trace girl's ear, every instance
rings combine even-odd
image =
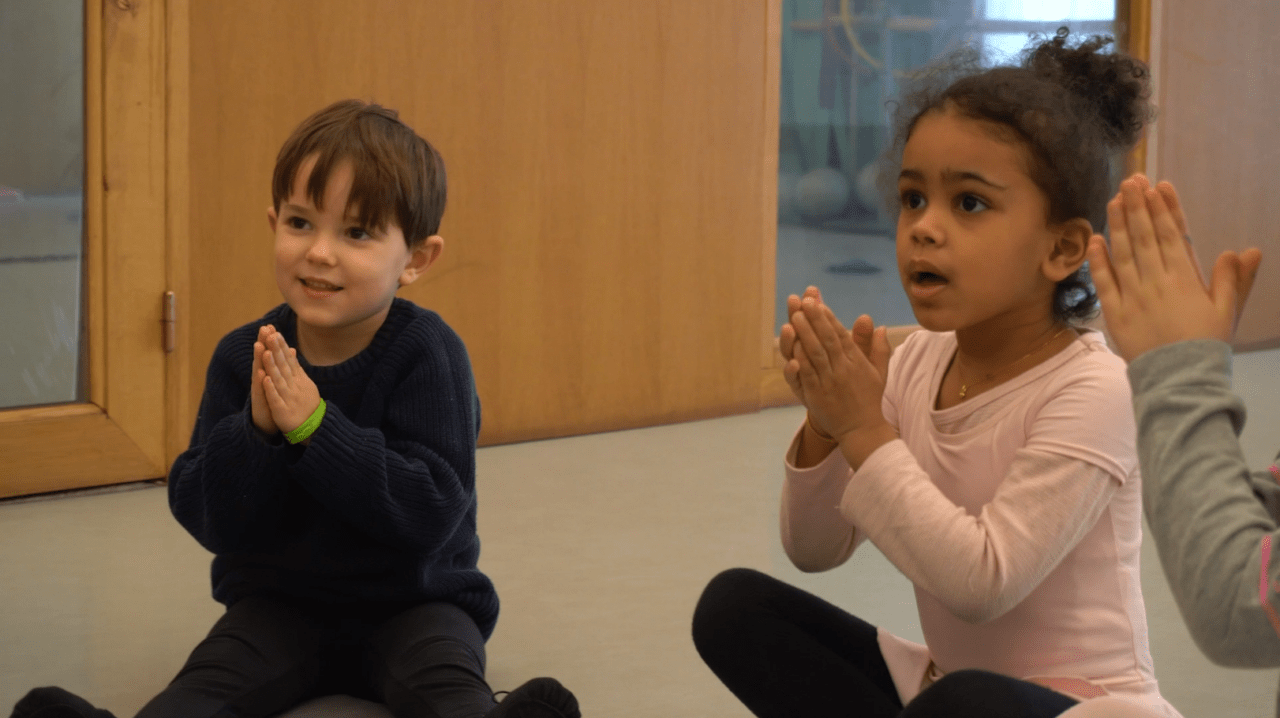
[[[423,241],[411,251],[399,280],[400,287],[406,286],[417,280],[438,258],[443,249],[443,238],[438,235],[432,235]]]
[[[1055,284],[1071,275],[1082,266],[1086,258],[1089,240],[1093,234],[1091,223],[1085,218],[1074,218],[1056,227],[1056,238],[1050,254],[1045,258],[1042,268],[1046,277]]]

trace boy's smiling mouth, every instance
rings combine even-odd
[[[321,293],[331,293],[341,291],[342,287],[317,278],[305,277],[300,277],[299,280],[304,287],[312,292]]]

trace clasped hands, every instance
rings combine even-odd
[[[882,415],[882,401],[887,375],[890,350],[884,327],[875,327],[869,315],[861,315],[847,331],[824,302],[817,287],[809,287],[802,296],[790,295],[787,305],[789,320],[780,330],[779,347],[785,362],[784,377],[792,391],[808,410],[810,424],[840,446],[851,466],[856,469],[876,448],[896,438],[896,433]]]
[[[1211,338],[1230,343],[1256,276],[1262,254],[1256,247],[1241,252],[1225,251],[1218,257],[1207,286],[1189,239],[1187,222],[1176,191],[1170,183],[1162,182],[1152,189],[1149,180],[1139,173],[1121,183],[1120,191],[1107,205],[1107,218],[1111,239],[1109,253],[1106,240],[1098,234],[1091,238],[1087,256],[1110,336],[1122,357],[1129,361],[1150,350],[1180,341]]]
[[[318,407],[320,402],[319,390],[298,363],[296,349],[289,347],[283,336],[272,325],[265,325],[260,328],[254,348],[251,389],[251,408],[253,424],[265,435],[271,436],[292,431],[305,422]]]

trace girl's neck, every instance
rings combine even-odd
[[[956,330],[957,350],[944,377],[935,406],[939,409],[949,408],[1002,384],[1051,358],[1077,338],[1077,333],[1071,330],[1070,325],[1048,315],[990,322]]]

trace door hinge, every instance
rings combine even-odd
[[[176,294],[172,291],[166,291],[163,296],[162,322],[162,340],[165,353],[173,353],[176,348]]]

